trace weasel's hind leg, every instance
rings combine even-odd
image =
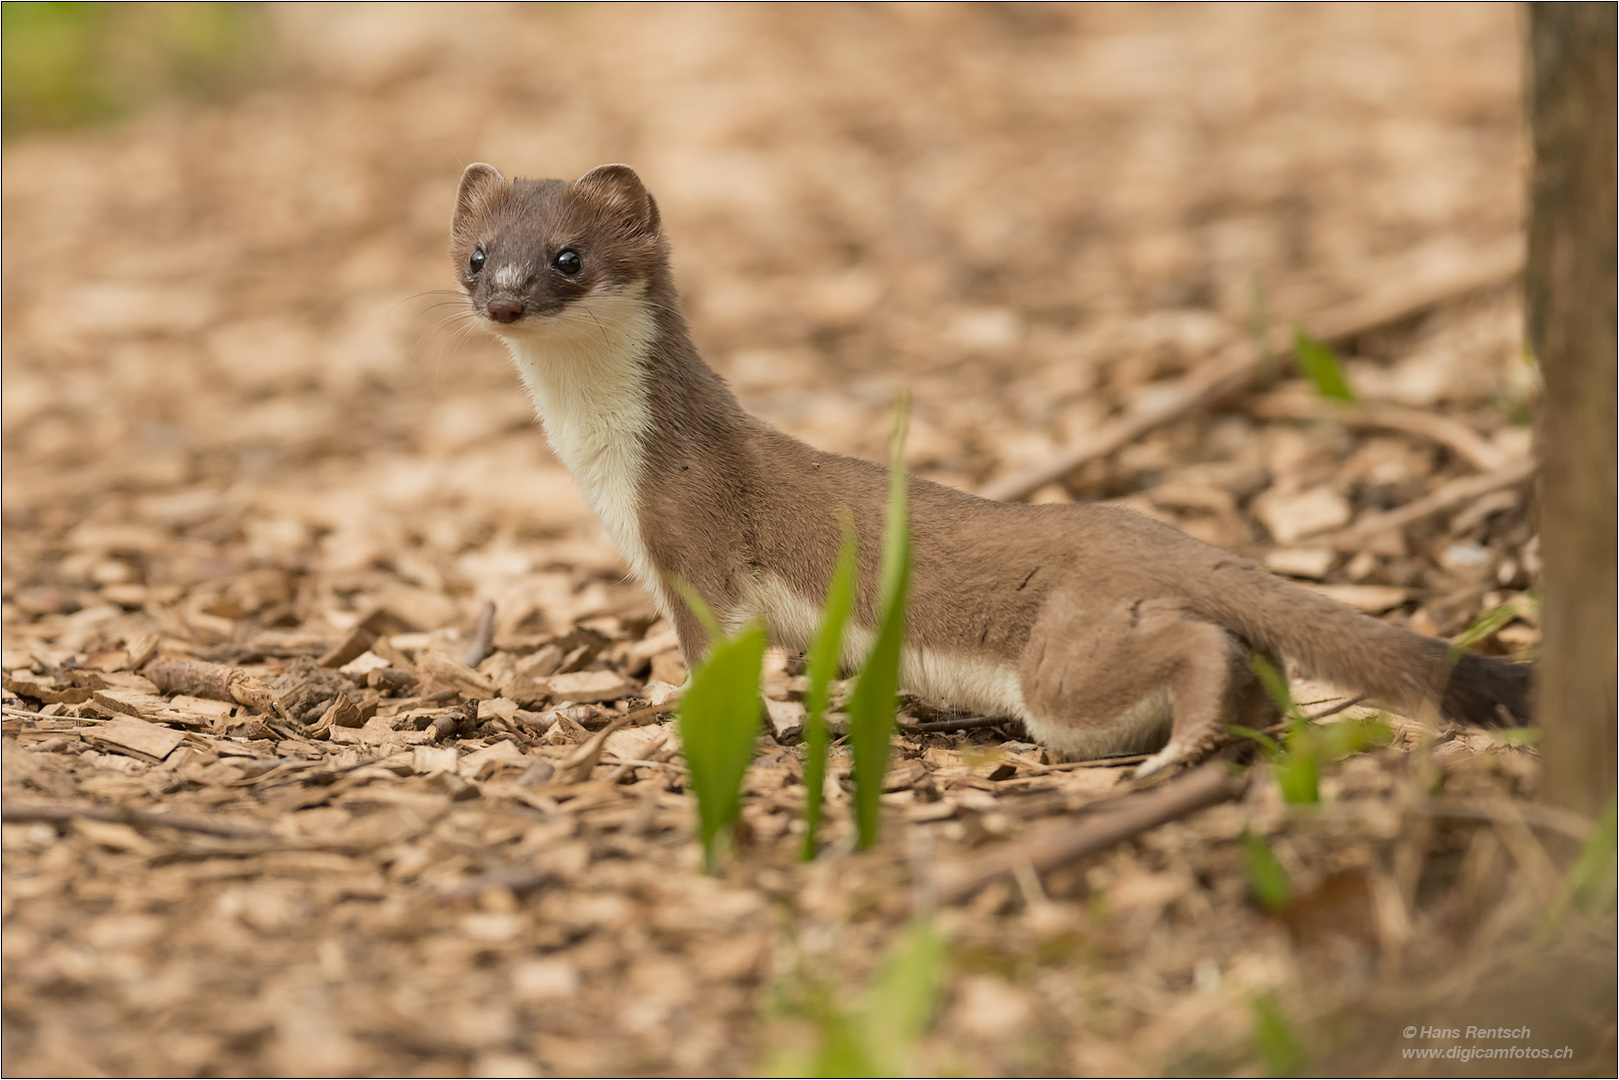
[[[1054,596],[1035,628],[1019,670],[1029,731],[1040,741],[1072,759],[1158,750],[1138,771],[1139,776],[1203,756],[1218,744],[1227,722],[1255,711],[1256,678],[1246,665],[1246,648],[1224,628],[1191,616],[1171,600],[1140,600],[1100,610]]]
[[[1209,623],[1222,639],[1217,649],[1211,637],[1208,650],[1178,673],[1188,686],[1184,695],[1178,681],[1170,738],[1161,750],[1137,767],[1134,776],[1141,778],[1176,764],[1192,764],[1213,752],[1222,742],[1228,725],[1233,723],[1258,731],[1272,726],[1280,719],[1282,711],[1250,664],[1251,650],[1238,637]],[[1285,670],[1275,657],[1265,657],[1278,672]]]

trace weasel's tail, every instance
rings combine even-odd
[[[1207,578],[1190,588],[1192,610],[1246,638],[1255,647],[1282,655],[1314,677],[1357,690],[1410,714],[1435,698],[1445,718],[1475,726],[1504,727],[1530,723],[1531,668],[1464,651],[1452,664],[1448,643],[1392,626],[1313,592],[1294,586],[1250,563],[1232,560],[1219,563]]]

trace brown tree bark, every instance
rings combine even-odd
[[[1530,338],[1543,373],[1545,389],[1538,439],[1542,469],[1540,492],[1544,652],[1537,683],[1537,714],[1544,731],[1544,799],[1587,814],[1598,814],[1615,792],[1616,724],[1616,428],[1615,5],[1610,3],[1543,3],[1529,5],[1529,44],[1532,73],[1531,111],[1535,154],[1526,288]]]

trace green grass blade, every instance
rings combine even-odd
[[[1278,742],[1266,733],[1242,725],[1230,724],[1227,729],[1229,733],[1240,737],[1247,738],[1259,744],[1266,753],[1274,755],[1281,752],[1282,748]]]
[[[1263,1064],[1268,1075],[1280,1077],[1301,1075],[1307,1063],[1305,1047],[1271,994],[1262,994],[1251,1000],[1254,1019],[1252,1037],[1256,1053]]]
[[[1356,399],[1345,378],[1339,359],[1332,349],[1307,335],[1302,329],[1295,329],[1295,355],[1300,368],[1313,384],[1320,397],[1354,403]]]
[[[1285,678],[1268,660],[1257,654],[1250,654],[1249,665],[1288,720],[1288,731],[1283,750],[1270,756],[1270,767],[1286,802],[1298,804],[1311,804],[1319,802],[1320,759],[1318,741],[1307,720],[1293,700]]]
[[[883,1075],[883,1071],[875,1064],[853,1020],[840,1012],[833,1011],[826,1014],[820,1021],[821,1042],[808,1075],[825,1078],[858,1077]],[[803,1071],[782,1075],[804,1075]]]
[[[908,580],[903,579],[893,607],[885,612],[876,643],[858,679],[849,703],[850,730],[849,743],[854,764],[855,806],[860,848],[866,848],[876,842],[880,819],[880,800],[891,749],[891,735],[898,694],[898,677],[903,635],[903,610],[908,594]]]
[[[1542,917],[1539,935],[1543,939],[1555,929],[1572,906],[1592,917],[1611,915],[1619,885],[1616,875],[1615,849],[1619,841],[1619,810],[1614,797],[1610,797],[1602,814],[1598,819],[1574,861],[1566,873],[1562,886]]]
[[[908,393],[902,391],[896,396],[894,427],[891,439],[891,455],[881,575],[881,596],[884,610],[894,607],[897,596],[908,584],[911,552],[908,512],[908,475],[905,468],[904,447],[908,431],[910,400]]]
[[[948,952],[946,939],[931,919],[916,920],[891,947],[885,963],[865,995],[863,1015],[868,1061],[876,1067],[875,1075],[902,1075],[917,1041],[925,1033],[936,1011]]]
[[[869,847],[876,841],[880,822],[880,798],[891,749],[891,732],[897,704],[898,684],[911,566],[906,477],[903,460],[903,446],[908,423],[909,401],[903,393],[897,401],[881,577],[881,610],[875,643],[858,679],[849,704],[851,751],[854,765],[855,805],[859,847]]]
[[[741,784],[754,753],[763,715],[759,690],[766,639],[763,627],[754,624],[733,638],[716,641],[706,660],[693,675],[691,684],[678,712],[678,729],[699,811],[699,838],[703,846],[706,872],[715,872],[716,844],[722,830],[736,820],[741,804]]]
[[[1451,667],[1458,662],[1464,652],[1490,637],[1516,617],[1517,611],[1510,605],[1504,604],[1496,607],[1482,615],[1472,624],[1452,643],[1447,651],[1446,662]]]
[[[809,1045],[784,1046],[772,1053],[765,1074],[784,1077],[854,1077],[907,1075],[919,1040],[932,1024],[941,996],[949,951],[947,939],[931,919],[921,919],[908,926],[887,949],[882,963],[853,1002],[839,1001],[829,984],[799,968],[776,991],[773,1011],[780,1016],[807,1021],[813,1031]]]
[[[1372,747],[1389,745],[1394,739],[1394,730],[1381,719],[1356,719],[1350,718],[1314,726],[1312,730],[1315,734],[1319,756],[1325,761],[1338,761]]]
[[[822,622],[808,657],[807,668],[810,684],[806,699],[805,741],[806,833],[802,858],[807,861],[814,858],[818,850],[818,827],[820,823],[829,738],[825,716],[831,683],[839,673],[845,627],[853,605],[857,573],[857,539],[850,514],[844,511],[839,514],[842,542],[823,611]]]
[[[1291,693],[1284,675],[1263,656],[1253,652],[1249,657],[1249,666],[1259,678],[1267,693],[1282,711],[1289,723],[1303,723],[1304,717],[1291,697]]]
[[[1568,874],[1568,888],[1577,905],[1590,914],[1595,914],[1610,903],[1614,893],[1615,849],[1619,836],[1619,829],[1616,825],[1616,806],[1614,798],[1610,798],[1603,813]]]
[[[1288,904],[1292,895],[1292,886],[1289,876],[1264,839],[1254,833],[1244,833],[1242,839],[1246,859],[1250,889],[1258,903],[1268,911],[1279,911]]]
[[[1271,762],[1272,772],[1280,788],[1285,801],[1294,804],[1314,804],[1320,802],[1319,787],[1320,771],[1318,759],[1309,747],[1291,747]]]

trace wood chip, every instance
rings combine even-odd
[[[397,730],[393,728],[391,720],[385,717],[376,717],[359,727],[330,727],[327,733],[330,742],[339,744],[371,746],[387,748],[412,745],[433,741],[432,730]]]
[[[546,678],[535,678],[515,674],[500,686],[501,694],[523,706],[538,707],[547,703],[551,697],[551,686]]]
[[[92,693],[90,688],[65,684],[50,676],[35,676],[27,673],[19,675],[7,674],[3,681],[4,688],[14,693],[46,703],[75,704],[90,700]]]
[[[559,701],[569,701],[579,704],[599,703],[624,697],[632,691],[633,687],[629,680],[613,671],[583,671],[550,676],[544,680],[553,699]]]
[[[766,699],[765,703],[770,730],[776,741],[784,745],[796,743],[802,735],[807,710],[802,702]]]
[[[92,693],[92,702],[112,713],[137,717],[152,723],[167,724],[193,728],[212,728],[217,718],[214,714],[192,712],[171,708],[169,700],[157,696],[123,691],[97,690]]]
[[[1255,499],[1253,511],[1280,545],[1290,544],[1299,539],[1342,526],[1351,519],[1352,510],[1347,500],[1338,492],[1327,486],[1320,486],[1301,491],[1289,492],[1268,491]]]
[[[419,775],[431,775],[436,773],[457,772],[460,753],[455,747],[445,746],[419,745],[412,748],[411,768],[413,772]]]
[[[657,749],[668,742],[669,732],[660,726],[625,727],[613,732],[604,743],[604,753],[612,758],[624,760],[643,760],[655,753]]]
[[[99,747],[153,763],[161,761],[186,739],[183,733],[141,720],[112,720],[84,736],[85,740]]]
[[[342,641],[319,658],[318,663],[321,667],[338,668],[363,654],[381,637],[417,631],[418,627],[402,616],[384,607],[379,607],[368,613],[349,633]]]
[[[358,706],[346,695],[340,694],[322,717],[319,723],[344,728],[356,728],[364,726],[367,720]]]
[[[1375,614],[1387,611],[1405,602],[1410,596],[1409,590],[1391,586],[1340,584],[1321,584],[1300,582],[1300,586],[1364,612]]]
[[[514,672],[519,676],[534,678],[542,678],[556,673],[565,659],[565,653],[555,642],[545,644],[531,654],[517,661]]]
[[[129,667],[133,669],[138,669],[146,665],[156,653],[162,637],[155,630],[147,630],[140,633],[131,638],[126,645]]]
[[[344,693],[339,693],[321,716],[307,731],[307,738],[332,740],[331,732],[335,729],[349,729],[362,727],[370,718]]]
[[[101,821],[82,817],[74,820],[74,830],[91,842],[115,851],[133,851],[142,852],[151,851],[153,844],[128,824]]]
[[[369,650],[341,666],[337,669],[344,674],[361,679],[369,672],[390,667],[390,661]]]
[[[94,689],[105,689],[123,691],[141,694],[156,695],[164,691],[148,678],[138,673],[85,670],[78,670],[65,673],[64,678],[77,684],[88,686]]]
[[[499,689],[484,675],[452,658],[436,653],[429,652],[418,657],[417,669],[423,680],[423,690],[429,692],[435,687],[451,688],[467,696],[477,698],[493,698],[501,695]]]
[[[195,714],[199,716],[218,718],[229,717],[234,713],[237,706],[232,703],[188,695],[176,695],[168,700],[168,704],[178,710]]]
[[[460,759],[457,770],[461,775],[471,779],[485,780],[501,767],[526,768],[531,763],[517,745],[509,740],[502,740],[489,746],[466,755]]]
[[[1294,577],[1318,579],[1325,575],[1336,559],[1336,553],[1330,548],[1283,548],[1270,551],[1263,558],[1264,565],[1274,572]]]
[[[628,717],[620,717],[580,745],[558,765],[556,781],[563,784],[579,783],[588,779],[599,760],[608,737],[628,722]]]

